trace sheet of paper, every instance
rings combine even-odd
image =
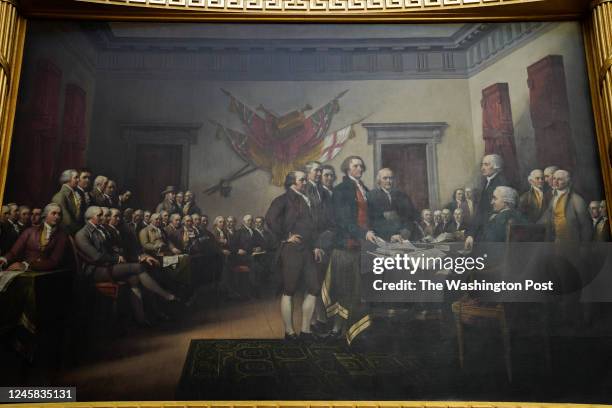
[[[5,292],[11,282],[18,276],[23,273],[25,272],[23,271],[4,271],[0,272],[0,292]]]
[[[179,256],[177,255],[173,255],[175,256],[164,256],[163,259],[163,267],[167,267],[178,264],[179,260]]]

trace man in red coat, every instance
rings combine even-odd
[[[43,271],[57,269],[63,261],[66,243],[68,238],[66,234],[59,225],[62,215],[61,208],[58,204],[50,203],[44,209],[42,215],[44,221],[41,225],[31,227],[24,231],[8,253],[4,257],[0,257],[0,265],[9,265],[8,270],[28,270]]]

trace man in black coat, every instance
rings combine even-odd
[[[509,186],[509,185],[503,173],[503,159],[497,154],[484,155],[481,164],[482,185],[480,198],[477,204],[475,214],[469,228],[468,235],[475,236],[479,235],[484,225],[493,211],[493,208],[491,203],[495,189],[500,186]]]
[[[291,171],[285,178],[285,188],[286,192],[273,200],[266,214],[265,218],[267,227],[275,236],[276,241],[280,243],[277,259],[282,277],[283,294],[281,300],[281,314],[285,328],[285,338],[291,340],[296,338],[292,320],[292,298],[301,279],[306,287],[306,292],[302,306],[302,325],[300,337],[307,339],[314,337],[311,332],[310,325],[320,287],[318,284],[316,263],[322,260],[323,252],[318,246],[318,237],[316,225],[312,214],[313,204],[305,194],[307,179],[306,174],[301,171]]]
[[[361,302],[360,285],[360,268],[361,244],[365,240],[375,243],[377,237],[369,225],[367,193],[367,189],[361,180],[365,167],[363,160],[360,156],[348,156],[342,164],[341,169],[345,175],[342,182],[334,188],[332,196],[335,229],[334,248],[331,256],[329,272],[326,276],[322,291],[322,296],[327,311],[327,315],[335,317],[332,336],[340,336],[346,327],[346,339],[349,344],[361,333],[371,325],[371,319],[367,311],[367,305]]]
[[[331,207],[331,196],[325,189],[322,184],[322,172],[323,168],[320,162],[313,161],[306,164],[304,170],[307,176],[308,180],[306,187],[306,195],[310,200],[312,204],[312,213],[318,236],[320,236],[326,231],[331,231],[332,227],[332,219],[333,215]],[[316,303],[311,330],[317,334],[322,334],[328,331],[326,326],[327,320],[324,304],[321,297],[319,296]],[[329,262],[329,257],[326,253],[321,262],[317,264],[317,273],[319,288],[323,283]],[[330,235],[330,232],[325,235]]]
[[[19,217],[19,208],[17,204],[13,203],[10,203],[6,205],[8,212],[4,220],[0,225],[0,250],[2,254],[7,253],[12,247],[18,239],[22,231],[21,230],[17,222]]]
[[[250,289],[257,292],[260,279],[262,272],[262,266],[255,258],[252,254],[261,252],[264,244],[263,239],[253,228],[253,216],[247,213],[243,218],[242,226],[235,232],[232,242],[232,253],[234,254],[233,261],[234,266],[245,266],[249,268],[248,277],[251,288]]]
[[[377,175],[377,181],[378,187],[367,193],[369,225],[383,240],[397,242],[403,239],[412,239],[414,222],[416,218],[416,212],[410,198],[403,192],[394,188],[394,175],[392,170],[388,168],[382,168]]]

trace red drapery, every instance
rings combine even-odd
[[[530,92],[530,110],[535,139],[537,164],[542,168],[552,165],[571,171],[576,167],[576,150],[571,135],[569,107],[564,69],[563,57],[558,55],[550,55],[528,67],[528,84]]]
[[[59,107],[62,73],[60,69],[48,60],[39,60],[36,66],[36,71],[33,87],[24,101],[22,110],[19,114],[19,121],[16,127],[10,161],[11,165],[7,185],[8,193],[7,198],[18,203],[38,206],[45,205],[50,199],[52,192],[57,189],[57,181],[53,179],[53,170],[55,162],[55,155],[59,133]]]
[[[58,169],[75,168],[80,168],[84,166],[85,162],[86,137],[85,130],[86,100],[86,93],[82,88],[75,84],[67,84],[66,89],[63,120],[63,128],[60,155],[60,161]]]
[[[512,185],[516,185],[519,173],[515,142],[514,139],[514,131],[508,84],[506,83],[496,83],[483,89],[481,103],[483,114],[483,137],[485,144],[485,154],[498,154],[503,158],[504,164],[504,172],[507,179]]]

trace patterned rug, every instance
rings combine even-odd
[[[406,353],[358,352],[349,349],[341,342],[288,342],[281,340],[192,340],[177,393],[178,400],[250,399],[264,400],[268,399],[309,400],[334,399],[388,399],[391,394],[404,394],[414,387],[421,387],[428,381],[428,370],[423,357],[417,358]]]
[[[517,337],[512,340],[512,381],[508,381],[499,330],[466,330],[465,366],[461,369],[458,363],[456,338],[442,335],[447,330],[438,331],[430,324],[378,328],[380,333],[394,334],[371,339],[369,343],[347,347],[343,341],[291,342],[280,340],[192,340],[186,359],[176,395],[177,400],[462,400],[503,401],[530,400],[564,402],[609,403],[612,399],[612,337],[573,338],[550,337],[551,365],[547,366],[541,338]]]

